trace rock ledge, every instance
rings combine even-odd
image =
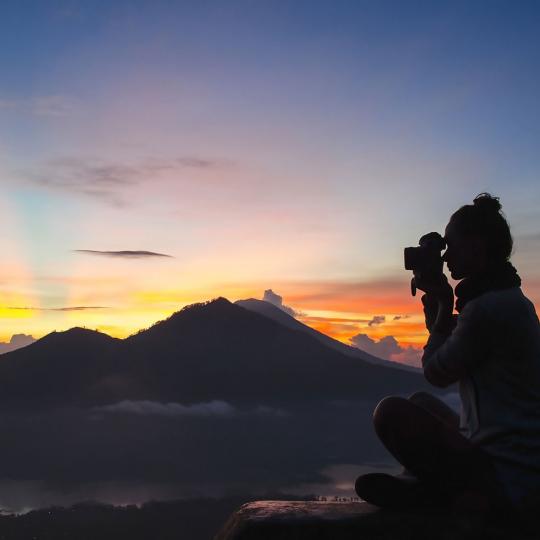
[[[384,510],[365,502],[273,501],[258,501],[245,504],[232,514],[214,540],[382,540],[417,540],[426,539],[457,540],[474,538],[507,539],[519,540],[533,538],[537,531],[536,526],[530,531],[517,526],[516,522],[510,522],[506,516],[497,516],[467,512],[458,512],[450,509]]]
[[[307,501],[259,501],[245,504],[235,513],[231,516],[214,540],[266,539],[271,538],[300,538],[299,534],[302,533],[302,538],[336,538],[336,529],[340,529],[345,525],[349,528],[354,528],[354,522],[359,520],[367,513],[377,512],[377,508],[367,503],[350,503]]]

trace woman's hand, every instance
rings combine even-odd
[[[430,333],[435,322],[437,317],[438,311],[438,301],[432,296],[426,293],[427,294],[422,295],[421,300],[423,304],[423,309],[425,317],[425,323],[426,327]]]
[[[447,334],[451,333],[454,326],[453,316],[454,296],[453,290],[444,274],[437,278],[428,280],[415,276],[416,287],[427,292],[421,298],[424,308],[425,321],[427,329],[431,333],[434,331]]]
[[[415,274],[414,277],[416,287],[425,292],[428,297],[427,302],[431,302],[435,301],[441,304],[453,306],[454,302],[454,295],[453,290],[445,274],[441,273],[439,276],[426,278]]]

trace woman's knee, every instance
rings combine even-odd
[[[420,391],[414,393],[408,398],[410,402],[421,407],[442,421],[453,429],[459,429],[459,414],[437,397],[427,392]]]
[[[409,401],[405,398],[397,396],[387,396],[380,401],[375,408],[373,414],[373,421],[376,432],[380,435],[385,430],[394,424],[401,414],[403,410],[404,404]]]
[[[433,395],[427,392],[423,391],[418,391],[408,396],[408,400],[414,403],[422,403],[424,402],[433,400]]]

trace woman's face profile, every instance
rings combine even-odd
[[[478,235],[461,235],[454,224],[450,221],[445,230],[445,234],[444,238],[447,244],[447,248],[443,255],[443,259],[446,263],[452,279],[458,280],[466,278],[483,271],[486,265],[486,252],[484,239]]]

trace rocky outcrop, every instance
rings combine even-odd
[[[214,540],[373,540],[435,540],[461,540],[478,538],[523,540],[537,538],[537,527],[528,528],[522,520],[516,523],[513,516],[500,514],[496,516],[454,509],[425,509],[396,511],[384,510],[364,502],[272,501],[258,501],[245,504],[229,518]]]

